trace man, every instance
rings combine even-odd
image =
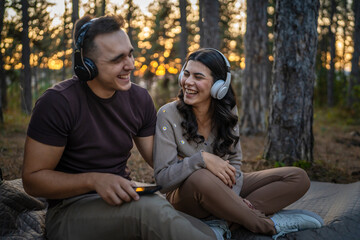
[[[77,21],[74,33],[74,41],[76,46],[74,70],[77,76],[57,84],[45,92],[36,103],[29,126],[25,146],[23,172],[23,181],[26,192],[34,196],[47,198],[49,205],[46,218],[46,230],[48,239],[215,239],[215,233],[202,222],[175,211],[166,200],[156,195],[140,196],[132,188],[136,185],[129,179],[129,172],[126,166],[134,141],[139,151],[147,163],[152,167],[152,152],[156,118],[156,112],[151,98],[145,89],[131,83],[130,74],[134,67],[133,48],[126,33],[121,29],[123,22],[119,17],[107,16],[93,19],[87,16]]]

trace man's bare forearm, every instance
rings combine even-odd
[[[40,170],[35,172],[26,174],[23,175],[23,182],[25,191],[29,194],[35,197],[42,197],[52,199],[59,199],[71,197],[89,192],[94,190],[94,181],[96,181],[96,176],[102,173],[88,173],[72,174],[60,172],[52,170]]]

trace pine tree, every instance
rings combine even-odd
[[[54,5],[54,3],[50,3],[46,0],[30,0],[29,3],[29,17],[30,21],[29,23],[30,41],[31,53],[34,57],[32,63],[32,73],[34,77],[34,93],[36,97],[38,93],[39,72],[39,68],[43,68],[47,67],[48,59],[52,57],[56,52],[60,50],[56,43],[55,34],[58,31],[56,26],[55,28],[48,23],[53,21],[49,13],[48,8]]]
[[[2,124],[4,120],[3,117],[3,100],[2,102],[3,97],[2,96],[5,88],[5,93],[6,91],[6,86],[4,70],[4,64],[2,51],[0,51],[0,124]],[[2,35],[3,25],[4,21],[5,5],[5,0],[1,1],[0,2],[0,45],[2,45],[3,38]]]
[[[144,54],[141,55],[146,58],[144,64],[148,66],[144,76],[147,82],[147,86],[152,86],[153,77],[156,75],[162,75],[167,74],[166,70],[166,66],[169,62],[169,59],[173,59],[176,55],[175,48],[173,48],[174,44],[174,39],[176,36],[171,29],[178,24],[179,24],[176,20],[173,13],[174,9],[174,4],[168,1],[164,0],[160,0],[149,5],[149,11],[152,15],[146,21],[151,24],[151,34],[143,41],[149,43],[152,47],[144,49]]]
[[[265,122],[265,118],[267,107],[267,86],[269,81],[268,76],[268,61],[267,46],[268,42],[267,21],[267,8],[268,4],[267,0],[261,0],[255,1],[249,0],[247,3],[247,21],[245,39],[245,69],[242,84],[242,96],[241,106],[242,114],[240,123],[241,131],[247,135],[253,135],[259,133],[264,133],[266,129]]]
[[[312,129],[313,117],[313,92],[315,76],[315,57],[317,45],[317,27],[319,4],[319,0],[277,0],[276,3],[274,42],[274,56],[275,60],[273,70],[272,89],[271,94],[268,137],[264,155],[265,158],[271,161],[277,161],[290,165],[299,160],[309,161],[313,161],[313,142],[314,142]]]
[[[180,16],[180,24],[181,28],[180,39],[180,50],[179,48],[180,56],[181,60],[182,58],[182,63],[184,64],[185,59],[187,55],[188,45],[187,43],[188,39],[187,20],[187,9],[188,4],[187,0],[179,0]]]
[[[328,32],[329,36],[329,40],[330,44],[329,43],[330,51],[330,68],[327,75],[327,103],[328,107],[333,107],[334,105],[334,95],[335,73],[335,61],[336,48],[335,44],[336,40],[335,32],[337,28],[337,24],[335,20],[336,11],[337,3],[335,0],[331,0],[330,7],[330,18],[329,16],[330,22]]]
[[[355,0],[353,3],[353,8],[355,23],[354,31],[353,36],[354,46],[354,50],[351,62],[352,64],[348,90],[348,99],[347,103],[349,107],[353,107],[356,102],[358,104],[356,109],[359,109],[360,99],[360,65],[359,67],[360,61],[360,1]]]
[[[22,45],[22,55],[21,60],[22,64],[21,77],[21,108],[24,113],[29,115],[31,113],[32,105],[31,79],[30,55],[30,40],[28,35],[29,31],[29,4],[27,0],[21,0],[22,12],[22,37],[21,41]]]
[[[219,24],[220,16],[220,5],[218,0],[203,0],[203,13],[202,13],[204,21],[203,20],[204,38],[203,47],[208,48],[214,48],[219,49],[220,47],[220,29]]]
[[[134,54],[135,58],[139,56],[139,52],[138,41],[139,43],[138,35],[141,30],[139,24],[137,24],[141,21],[142,15],[141,17],[141,12],[139,6],[134,3],[133,0],[125,0],[123,7],[122,13],[124,18],[126,21],[126,27],[125,27],[129,38],[134,48]],[[131,80],[135,82],[137,82],[137,80],[134,75],[134,71],[131,74]]]

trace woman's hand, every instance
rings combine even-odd
[[[206,168],[216,176],[221,179],[224,183],[230,187],[236,182],[236,168],[229,164],[229,161],[225,161],[219,157],[213,154],[206,152],[202,152],[202,154],[204,161],[206,165]]]

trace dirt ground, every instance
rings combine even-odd
[[[360,126],[343,127],[328,125],[314,124],[314,136],[315,140],[314,151],[314,162],[311,167],[307,168],[306,170],[312,180],[341,183],[348,183],[360,180]],[[20,178],[21,174],[23,155],[23,148],[25,137],[25,129],[8,130],[6,131],[0,129],[0,167],[2,171],[4,179],[8,180]],[[241,137],[241,141],[243,152],[243,162],[242,171],[247,172],[264,169],[272,167],[266,161],[261,158],[266,140],[266,136],[260,136]],[[128,162],[128,166],[132,171],[131,175],[134,181],[154,183],[153,171],[142,159],[135,147],[132,151],[132,155]]]

